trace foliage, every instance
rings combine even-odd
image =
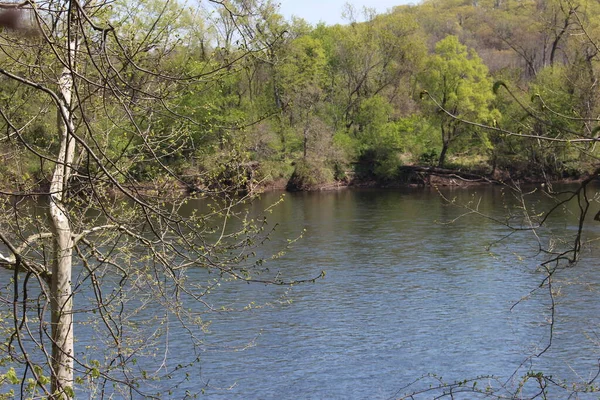
[[[476,129],[472,126],[463,124],[461,120],[465,120],[483,123],[492,123],[497,115],[497,111],[489,109],[494,97],[492,90],[492,83],[488,76],[488,69],[474,51],[467,51],[467,47],[461,44],[456,36],[448,36],[436,44],[435,53],[428,59],[426,72],[422,76],[421,81],[425,92],[424,96],[440,126],[442,145],[439,161],[439,167],[444,166],[446,153],[450,146],[461,140],[469,146],[479,145],[484,148],[490,145],[485,132]]]
[[[305,190],[310,190],[319,189],[319,186],[332,181],[333,177],[333,171],[325,165],[314,161],[302,160],[296,163],[293,173],[287,185],[287,189],[292,191]]]
[[[533,140],[525,141],[463,123],[440,111],[440,106],[461,119],[513,129],[547,135],[510,98],[496,99],[490,90],[493,80],[502,80],[515,89],[514,93],[549,121],[563,124],[550,110],[588,120],[598,113],[598,95],[592,88],[597,78],[596,49],[589,42],[598,36],[597,5],[584,1],[518,2],[511,0],[481,0],[477,2],[429,0],[417,6],[403,6],[383,15],[365,14],[366,22],[312,27],[300,19],[285,22],[273,2],[235,2],[211,14],[211,10],[157,2],[117,2],[110,10],[99,7],[94,17],[109,21],[120,33],[119,41],[132,63],[124,64],[119,76],[141,95],[153,87],[160,88],[167,113],[148,112],[135,118],[137,129],[148,131],[156,148],[155,154],[127,125],[127,117],[94,119],[93,123],[107,133],[96,139],[101,150],[118,159],[118,166],[142,181],[151,181],[161,172],[144,161],[156,157],[176,175],[185,175],[199,181],[211,159],[242,144],[238,150],[259,164],[314,157],[348,171],[374,154],[386,164],[419,163],[437,153],[439,166],[449,157],[486,157],[490,170],[510,169],[519,174],[532,170],[560,174],[567,164],[580,171],[589,170],[590,158],[578,163],[581,148],[568,150],[557,143],[547,143],[539,149]],[[9,119],[22,123],[41,110],[22,135],[42,152],[52,152],[58,144],[48,103],[17,101],[33,91],[6,81],[0,101],[21,106],[5,108]],[[49,164],[24,151],[20,164],[29,180],[27,187],[39,186],[49,179]],[[182,78],[170,81],[170,88],[162,78],[145,74],[136,67],[159,68],[168,76]],[[594,128],[593,122],[569,123],[570,131],[584,130],[588,136]],[[97,96],[89,96],[81,104],[91,109],[101,106]],[[8,165],[4,179],[23,175],[14,165]],[[144,26],[154,30],[150,37],[141,37]],[[529,99],[536,93],[540,95],[535,105]],[[422,101],[417,94],[426,89],[427,94]],[[117,108],[117,104],[103,104],[108,110]],[[255,36],[238,36],[236,29]],[[383,173],[382,179],[393,179],[393,174]],[[238,15],[237,25],[231,22],[231,15]],[[46,77],[58,73],[45,68]],[[87,168],[95,168],[87,162],[80,163]],[[255,6],[254,14],[244,13]],[[172,118],[171,112],[183,118]]]

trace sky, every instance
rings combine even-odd
[[[289,20],[292,15],[302,18],[313,25],[319,22],[324,22],[329,25],[340,23],[346,23],[342,17],[342,11],[345,3],[349,3],[353,5],[357,11],[361,11],[364,6],[376,9],[377,13],[384,13],[395,6],[409,4],[417,4],[421,1],[415,0],[279,0],[280,5],[280,12]],[[362,19],[356,18],[360,21]]]

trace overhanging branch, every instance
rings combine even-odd
[[[50,237],[51,233],[43,233],[30,236],[21,246],[15,247],[11,241],[0,231],[0,240],[8,249],[12,253],[7,256],[0,254],[0,266],[10,270],[21,268],[25,270],[40,276],[49,282],[51,277],[51,272],[47,269],[45,265],[25,259],[22,255],[22,253],[29,244],[29,240],[36,240],[45,237]]]

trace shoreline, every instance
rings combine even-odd
[[[497,171],[493,174],[480,174],[470,171],[423,166],[402,166],[398,179],[391,181],[379,181],[373,178],[356,178],[317,184],[300,188],[291,187],[288,180],[282,178],[271,181],[256,182],[241,192],[246,193],[259,193],[275,191],[298,192],[330,191],[367,188],[372,189],[383,189],[433,187],[450,187],[463,188],[488,185],[527,184],[560,184],[577,183],[590,177],[589,173],[578,176],[554,177],[549,178],[537,175],[526,175],[520,174],[514,177],[505,171]],[[134,186],[124,185],[125,189],[133,193],[149,196],[160,196],[168,193],[180,196],[193,196],[199,194],[211,192],[211,189],[185,183],[181,181],[167,180],[158,184],[151,182],[141,182]],[[46,185],[42,182],[25,190],[13,189],[12,193],[4,191],[3,196],[25,197],[30,196],[43,196],[48,194]],[[116,195],[116,190],[107,190]]]
[[[434,187],[455,187],[462,188],[487,185],[505,185],[509,182],[521,184],[574,183],[580,182],[588,177],[589,175],[546,178],[546,177],[533,175],[529,176],[520,174],[516,177],[512,177],[507,171],[497,171],[493,174],[479,174],[474,172],[434,167],[414,166],[402,166],[399,179],[392,181],[378,181],[374,179],[354,179],[346,181],[340,181],[314,185],[295,190],[290,188],[283,179],[275,184],[268,183],[263,186],[258,185],[259,190],[264,191],[280,190],[289,192],[316,191],[324,191],[357,188],[391,189],[396,188]]]

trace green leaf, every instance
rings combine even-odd
[[[11,384],[15,385],[20,383],[20,380],[17,375],[15,370],[11,367],[5,375],[6,380]]]

